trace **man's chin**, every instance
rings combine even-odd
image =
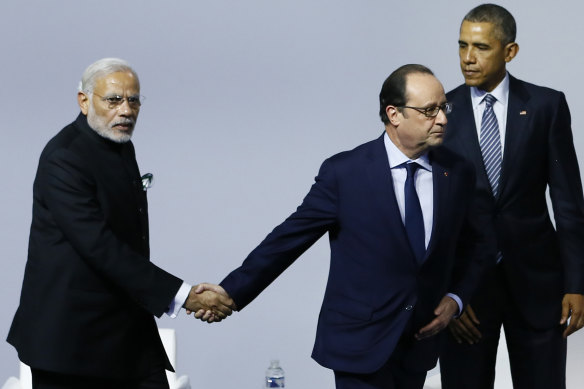
[[[479,83],[480,82],[476,79],[468,77],[470,78],[466,78],[465,76],[465,84],[470,87],[477,87]]]
[[[116,143],[126,143],[131,140],[131,137],[134,129],[122,131],[115,129],[107,129],[103,131],[96,131],[103,137],[112,141]]]
[[[132,137],[133,130],[120,131],[118,130],[112,130],[110,134],[112,136],[108,138],[117,143],[125,143],[131,140],[131,135]]]
[[[428,140],[428,145],[433,148],[442,145],[444,139],[443,138],[443,133],[436,134],[432,134],[434,135]]]
[[[131,139],[135,126],[135,120],[132,121],[128,120],[123,120],[113,123],[108,123],[107,120],[93,112],[93,107],[91,104],[87,117],[87,121],[90,128],[91,128],[101,136],[111,141],[118,143],[127,143]]]

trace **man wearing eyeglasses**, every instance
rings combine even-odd
[[[486,227],[495,229],[493,265],[486,273],[470,304],[460,318],[451,323],[449,340],[441,358],[441,376],[444,389],[462,388],[489,389],[494,388],[496,353],[502,326],[505,331],[514,389],[561,389],[566,387],[566,337],[584,326],[584,203],[579,169],[572,139],[569,108],[563,93],[517,80],[506,71],[506,64],[516,56],[519,48],[515,41],[516,25],[513,16],[503,7],[485,3],[473,9],[465,16],[460,28],[459,43],[460,66],[466,83],[447,94],[457,108],[451,117],[445,145],[472,162],[477,174],[477,202],[480,208],[489,215],[490,223]],[[553,204],[555,228],[551,221],[546,200],[547,187]]]
[[[474,179],[473,167],[449,151],[437,148],[442,142],[449,112],[453,107],[447,101],[441,84],[427,67],[419,65],[405,65],[392,73],[383,84],[380,95],[380,115],[386,129],[379,138],[327,159],[322,165],[315,182],[299,208],[271,233],[247,258],[240,267],[228,275],[221,284],[240,309],[246,306],[317,240],[328,232],[331,250],[330,274],[319,319],[313,356],[318,363],[335,371],[336,388],[396,388],[411,389],[422,388],[427,371],[436,365],[439,340],[437,335],[462,308],[471,293],[482,265],[484,239],[477,229],[470,208]]]
[[[78,97],[81,112],[75,121],[59,132],[47,145],[41,155],[33,190],[33,212],[28,255],[20,302],[7,341],[16,347],[20,359],[31,367],[34,389],[70,388],[75,389],[169,389],[165,369],[172,370],[159,336],[154,317],[166,313],[174,318],[183,305],[190,310],[206,309],[212,312],[214,320],[220,320],[231,313],[232,300],[210,291],[198,294],[188,284],[159,268],[149,260],[148,223],[146,192],[150,175],[140,176],[133,145],[130,141],[140,109],[140,87],[137,74],[126,62],[118,59],[106,58],[91,64],[84,73]]]

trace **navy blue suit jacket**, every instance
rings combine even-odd
[[[481,210],[487,215],[496,232],[496,251],[502,252],[503,258],[502,264],[510,287],[510,292],[524,317],[536,328],[551,328],[559,322],[561,314],[561,300],[564,293],[584,293],[584,203],[579,169],[573,144],[569,110],[563,93],[521,81],[511,76],[510,83],[504,154],[498,198],[493,197],[485,171],[480,150],[469,87],[462,85],[447,94],[447,99],[456,106],[449,117],[448,128],[444,145],[460,154],[474,165],[477,176],[476,201]],[[550,219],[545,195],[548,185],[554,212],[555,228]],[[476,296],[480,299],[480,288]]]
[[[473,167],[446,149],[435,149],[430,155],[433,169],[434,201],[434,226],[423,266],[417,264],[408,242],[395,196],[388,159],[382,136],[355,149],[335,155],[323,163],[314,184],[298,209],[270,233],[260,245],[252,251],[242,265],[227,276],[221,283],[241,310],[251,301],[320,237],[328,232],[331,250],[330,273],[320,314],[313,354],[313,358],[322,365],[335,370],[358,373],[370,373],[379,369],[392,354],[407,325],[415,332],[434,318],[433,311],[447,292],[454,292],[466,302],[476,282],[481,264],[479,256],[484,252],[479,243],[477,230],[468,218],[474,184]],[[424,341],[415,341],[408,354],[413,366],[425,371],[433,367],[437,360],[438,336]],[[469,238],[459,240],[463,231]]]

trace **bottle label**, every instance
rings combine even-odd
[[[266,388],[284,388],[285,386],[285,381],[284,377],[279,378],[271,377],[266,377]]]

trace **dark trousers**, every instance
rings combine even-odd
[[[169,389],[169,385],[167,379],[165,370],[162,368],[156,370],[148,377],[137,380],[118,380],[96,377],[77,376],[46,371],[32,368],[32,388],[35,389]]]
[[[496,357],[501,327],[504,328],[508,350],[500,350],[500,352],[508,352],[514,389],[565,389],[566,385],[565,381],[567,342],[561,335],[565,327],[560,325],[544,330],[535,330],[521,316],[509,292],[502,268],[497,265],[480,291],[480,299],[476,306],[471,303],[480,323],[477,327],[482,335],[481,340],[472,346],[466,343],[458,344],[449,333],[440,357],[442,389],[494,389]]]
[[[335,377],[336,389],[422,389],[426,378],[426,373],[421,373],[417,372],[413,373],[403,371],[397,366],[388,363],[377,372],[369,374],[359,374],[340,372],[335,371]]]
[[[405,330],[407,335],[403,336],[388,361],[378,371],[367,374],[360,374],[336,371],[334,372],[335,376],[336,389],[422,389],[426,378],[427,372],[414,370],[404,363],[405,357],[409,350],[410,345],[413,340],[413,336],[409,330]]]

